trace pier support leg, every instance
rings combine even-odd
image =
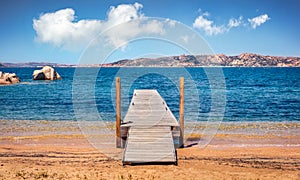
[[[121,148],[121,133],[120,129],[121,121],[121,88],[120,79],[118,76],[116,79],[116,146],[117,148]]]
[[[180,107],[180,111],[179,113],[180,117],[179,121],[180,127],[180,134],[179,145],[182,149],[184,146],[184,77],[180,77],[180,101],[179,103]]]

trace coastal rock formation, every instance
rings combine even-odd
[[[300,65],[300,58],[298,57],[290,57],[270,56],[265,56],[256,54],[248,53],[244,53],[238,56],[228,56],[226,60],[226,64],[229,66],[235,66],[254,67],[266,67],[275,66],[280,67],[284,66],[289,67],[299,67]]]
[[[14,73],[3,73],[1,70],[0,73],[0,84],[12,84],[19,83],[20,81],[19,77]]]
[[[35,70],[33,73],[33,80],[57,80],[61,79],[61,76],[54,70],[55,69],[49,66],[45,66],[40,70]]]
[[[244,53],[237,56],[227,56],[223,54],[211,55],[188,55],[172,56],[156,58],[142,58],[130,60],[123,60],[103,65],[101,66],[108,67],[118,67],[131,66],[154,67],[183,67],[206,66],[219,66],[242,67],[284,67],[282,66],[289,67],[300,67],[300,57],[293,57],[271,56],[267,56],[249,53]]]
[[[36,62],[14,63],[0,63],[0,68],[1,66],[8,67],[42,67],[46,66],[65,67],[192,67],[215,66],[242,67],[300,67],[300,57],[273,56],[256,54],[250,53],[243,53],[239,55],[230,56],[222,54],[208,55],[187,55],[169,56],[154,58],[125,59],[110,63],[104,64],[82,64],[78,65],[74,64],[62,64],[43,62]]]

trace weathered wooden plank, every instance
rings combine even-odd
[[[165,138],[159,138],[160,139],[162,140],[157,140],[158,138],[144,137],[145,138],[129,138],[128,141],[135,142],[146,142],[148,141],[158,143],[162,143],[162,144],[166,142],[173,142],[168,139],[171,137]]]
[[[173,152],[169,152],[163,151],[160,152],[156,151],[152,152],[154,151],[149,152],[145,151],[141,152],[142,151],[128,151],[127,154],[127,159],[128,157],[128,156],[133,155],[131,156],[135,157],[139,155],[143,155],[145,157],[149,156],[152,157],[168,157],[168,156],[172,157],[174,154]]]
[[[165,131],[161,131],[161,135],[158,137],[160,138],[148,136],[144,137],[138,137],[134,135],[136,134],[131,134],[131,130],[134,131],[138,131],[140,130],[133,127],[129,131],[129,135],[126,150],[125,148],[123,163],[129,162],[133,163],[152,162],[172,162],[176,163],[175,151],[173,143],[173,141],[171,133],[170,128],[161,128]],[[150,130],[155,130],[155,125],[154,127]],[[147,130],[145,130],[145,133],[147,133]],[[146,143],[144,142],[149,142],[151,143]]]
[[[128,161],[132,162],[133,161],[147,162],[158,162],[165,161],[172,162],[177,161],[175,160],[177,159],[172,156],[157,156],[159,155],[153,156],[145,156],[141,154],[140,156],[135,156],[130,158],[130,160],[128,157]]]
[[[169,149],[169,148],[174,146],[175,145],[169,146],[164,146],[164,148],[158,147],[160,146],[165,144],[166,143],[163,143],[159,144],[153,145],[153,147],[147,146],[144,148],[140,146],[133,145],[129,146],[127,146],[128,150],[131,149],[136,149],[136,147],[140,147],[140,149],[148,149],[149,151],[155,149],[165,150]],[[137,143],[136,141],[135,143]]]
[[[173,147],[171,146],[167,146],[166,148],[162,149],[158,146],[151,147],[145,148],[144,148],[140,146],[130,146],[132,147],[128,147],[128,149],[125,149],[129,152],[139,152],[144,151],[142,152],[147,151],[145,152],[150,151],[152,151],[153,153],[154,150],[160,152],[172,152],[168,150]]]
[[[143,154],[139,154],[141,155],[134,155],[126,158],[125,162],[139,161],[140,162],[160,162],[164,161],[173,162],[177,159],[172,155],[173,156],[163,156],[159,155],[155,156],[151,156]]]
[[[130,121],[134,123],[138,123],[141,122],[145,123],[144,121],[148,120],[148,122],[152,123],[152,119],[154,120],[153,124],[158,125],[167,121],[168,123],[172,123],[172,127],[174,125],[178,125],[178,123],[176,119],[172,113],[163,99],[156,90],[135,90],[127,113],[124,119],[124,122],[128,122]],[[158,121],[155,121],[155,117],[159,117]],[[128,124],[126,124],[126,126],[131,126]],[[147,98],[144,97],[149,97]],[[134,117],[131,116],[136,116]]]
[[[130,147],[129,146],[126,153],[135,152],[142,152],[146,154],[148,153],[146,152],[151,152],[151,154],[158,153],[165,153],[167,156],[168,154],[171,155],[169,154],[173,155],[173,150],[170,148],[171,146],[163,148],[159,148],[159,146],[155,146],[157,147],[140,148]]]

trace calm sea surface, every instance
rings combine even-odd
[[[56,81],[32,81],[32,73],[36,68],[0,68],[0,71],[9,72],[15,72],[21,79],[23,83],[7,86],[0,86],[0,119],[9,120],[74,120],[78,119],[95,120],[103,120],[114,121],[114,100],[115,94],[114,80],[120,69],[116,68],[94,68],[79,68],[83,75],[74,76],[75,68],[55,68],[64,79]],[[211,68],[219,72],[222,70],[224,74],[225,87],[218,89],[226,95],[224,106],[224,113],[217,116],[224,116],[222,121],[300,121],[300,68]],[[121,79],[123,89],[129,88],[129,92],[122,96],[122,112],[123,117],[125,114],[134,89],[157,89],[178,119],[178,103],[179,99],[178,82],[172,81],[172,77],[177,77],[178,68],[125,68],[129,72],[128,77],[124,76]],[[187,120],[207,121],[212,110],[212,95],[211,82],[203,68],[185,68],[190,75],[190,80],[186,77],[185,93],[187,98],[185,100],[185,114]],[[138,77],[133,79],[133,83],[126,84],[128,79],[133,78],[132,73]],[[95,117],[93,107],[96,107],[98,117]],[[80,106],[79,115],[76,114]],[[197,96],[188,96],[196,93]],[[142,73],[155,71],[155,73]]]

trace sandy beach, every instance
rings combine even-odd
[[[194,144],[195,141],[201,139],[201,135],[194,134],[190,136],[188,141],[186,141],[188,147],[182,149],[178,149],[178,166],[172,165],[147,165],[123,166],[121,160],[111,158],[104,154],[98,149],[93,147],[85,136],[81,134],[76,122],[70,122],[26,121],[9,121],[1,120],[0,165],[0,179],[176,179],[293,179],[300,179],[300,142],[299,123],[276,123],[268,124],[268,132],[264,133],[257,133],[257,124],[254,123],[238,125],[228,124],[222,124],[219,131],[208,145],[204,147],[200,147]],[[238,130],[243,126],[243,131]],[[13,127],[15,131],[10,131]],[[259,129],[264,132],[263,128]],[[51,131],[49,128],[51,123]]]
[[[300,10],[300,0],[281,1],[255,0],[194,0],[160,1],[140,0],[136,1],[72,0],[0,0],[0,180],[34,180],[38,179],[69,180],[234,180],[300,180]]]

